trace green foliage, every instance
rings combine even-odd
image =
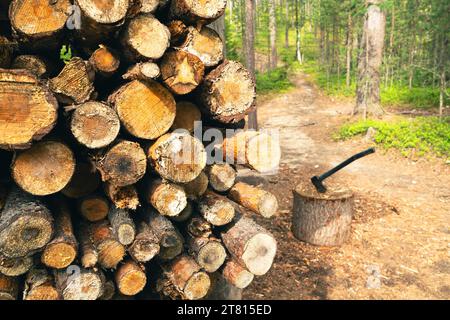
[[[60,51],[60,58],[66,65],[72,58],[72,49],[70,45],[69,46],[63,45]]]
[[[439,106],[439,89],[430,87],[414,87],[410,89],[406,86],[394,86],[390,87],[382,87],[381,96],[382,104],[387,106],[396,107],[402,107],[407,106],[420,109],[428,109]],[[447,104],[450,102],[447,96]]]
[[[269,72],[261,73],[256,73],[257,93],[281,93],[286,91],[293,87],[293,85],[288,77],[288,73],[287,69],[283,67],[279,67]]]
[[[418,118],[407,119],[403,118],[390,122],[368,119],[346,124],[340,128],[339,132],[336,133],[335,139],[345,140],[354,136],[365,134],[370,127],[376,129],[375,140],[376,143],[387,149],[394,148],[400,150],[403,155],[407,157],[413,153],[417,155],[422,156],[431,152],[438,156],[446,158],[450,158],[450,117],[446,117],[442,119],[435,117],[416,117]]]

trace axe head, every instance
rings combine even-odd
[[[312,185],[313,184],[315,186],[316,190],[320,193],[325,193],[327,189],[326,188],[323,184],[323,183],[319,178],[318,176],[315,176],[311,178]]]

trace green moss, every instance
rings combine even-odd
[[[335,134],[334,138],[338,140],[343,140],[348,139],[354,136],[365,134],[370,127],[376,129],[375,142],[386,149],[394,148],[400,150],[404,156],[409,156],[414,151],[415,154],[421,156],[431,153],[444,158],[450,158],[450,117],[445,117],[442,119],[435,117],[416,117],[418,118],[407,119],[403,118],[390,122],[368,119],[346,124],[341,127],[339,131]]]

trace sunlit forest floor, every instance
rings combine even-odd
[[[319,248],[297,241],[290,232],[292,200],[292,191],[298,183],[332,167],[353,154],[373,145],[373,141],[362,136],[357,136],[341,142],[332,138],[348,120],[353,104],[353,100],[331,98],[322,92],[308,74],[299,73],[292,78],[294,88],[283,93],[259,97],[258,116],[262,128],[274,128],[280,130],[283,153],[282,165],[278,175],[267,177],[254,176],[244,172],[243,179],[263,184],[278,196],[281,207],[280,218],[268,221],[254,217],[275,235],[279,243],[279,249],[274,266],[267,276],[258,278],[244,293],[244,298],[252,299],[450,299],[450,231],[448,222],[450,218],[450,168],[448,160],[431,155],[406,157],[397,150],[378,148],[377,153],[355,163],[328,181],[328,185],[337,181],[346,183],[356,194],[356,207],[351,240],[341,248]],[[388,115],[386,121],[396,116]]]

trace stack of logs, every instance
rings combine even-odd
[[[203,130],[214,128],[224,133],[227,128],[243,128],[246,115],[254,110],[255,86],[253,78],[239,62],[223,60],[223,41],[214,30],[206,26],[224,13],[227,0],[118,0],[112,1],[90,0],[0,0],[0,149],[0,249],[0,299],[122,299],[136,296],[144,298],[197,299],[218,297],[228,284],[241,289],[248,286],[254,277],[266,274],[272,265],[276,250],[276,242],[272,235],[250,218],[247,210],[268,218],[277,212],[277,199],[270,193],[236,179],[236,162],[263,173],[276,168],[280,157],[279,146],[266,133],[242,130],[214,146],[215,157],[220,153],[224,163],[212,163],[207,144],[195,133],[197,121],[203,121]]]

